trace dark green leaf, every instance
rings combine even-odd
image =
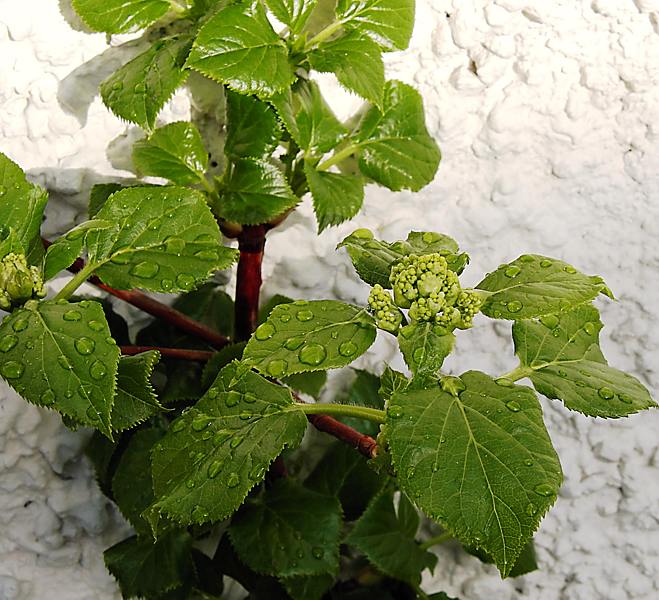
[[[625,416],[656,405],[645,387],[635,378],[608,365],[599,348],[599,332],[602,326],[597,309],[591,305],[583,305],[564,314],[547,316],[539,320],[525,320],[514,322],[513,335],[516,351],[522,365],[529,369],[529,376],[535,388],[546,397],[562,400],[568,408],[590,416],[614,418]]]
[[[111,195],[124,188],[122,185],[117,183],[102,183],[100,184],[96,184],[91,188],[88,211],[89,218],[93,219]]]
[[[112,427],[114,431],[120,431],[131,428],[163,410],[163,408],[154,392],[151,382],[151,374],[160,357],[159,351],[149,351],[133,356],[122,356],[119,363],[116,394],[112,414]]]
[[[282,383],[299,392],[307,394],[317,399],[327,380],[327,375],[326,371],[317,371],[315,372],[299,373],[282,378]]]
[[[388,81],[385,86],[382,110],[373,106],[362,118],[355,136],[355,141],[360,154],[359,165],[361,171],[369,178],[394,191],[405,189],[418,191],[433,180],[439,164],[441,154],[436,143],[427,131],[422,98],[414,88],[398,81]]]
[[[114,34],[131,32],[146,27],[165,15],[171,5],[170,0],[72,0],[73,7],[86,25],[96,31]]]
[[[306,23],[310,14],[318,0],[266,0],[266,4],[268,8],[275,16],[280,21],[289,27],[293,33],[299,33]]]
[[[187,73],[183,68],[190,46],[190,38],[184,37],[167,39],[158,42],[123,66],[101,84],[100,89],[103,102],[117,116],[140,126],[148,131],[153,129],[159,112],[175,91],[185,80]]]
[[[227,345],[218,352],[214,354],[212,358],[207,362],[203,369],[201,387],[204,389],[208,388],[216,378],[221,369],[235,360],[241,361],[246,342],[241,342],[233,344]]]
[[[85,449],[85,454],[93,466],[97,482],[101,491],[109,498],[113,497],[111,484],[113,475],[116,468],[116,458],[117,442],[110,440],[99,432],[94,430]]]
[[[238,159],[231,167],[230,175],[226,180],[215,208],[218,215],[228,220],[247,225],[264,223],[292,208],[299,202],[299,198],[293,194],[282,172],[277,167],[266,161],[253,159]]]
[[[405,389],[409,383],[409,381],[404,374],[394,370],[387,366],[380,378],[380,387],[378,392],[383,401],[388,401],[394,393]]]
[[[538,568],[533,540],[531,540],[523,549],[515,564],[509,573],[509,577],[517,577],[539,569]],[[482,550],[463,545],[466,552],[476,557],[483,562],[489,564],[495,562],[490,556]]]
[[[390,402],[385,433],[401,487],[419,507],[464,543],[481,548],[493,557],[503,576],[508,576],[518,557],[538,526],[541,518],[555,500],[562,478],[559,462],[543,423],[541,407],[534,393],[527,387],[499,385],[484,373],[472,371],[460,376],[465,389],[456,397],[438,388],[395,393]]]
[[[341,528],[341,508],[337,499],[307,489],[289,479],[280,479],[262,494],[252,500],[233,518],[229,531],[231,542],[242,561],[256,572],[285,577],[304,575],[315,575],[337,572],[339,564],[339,539]]]
[[[133,162],[137,170],[143,175],[161,177],[180,185],[197,184],[204,179],[208,162],[208,155],[205,149],[199,132],[194,124],[187,122],[174,122],[157,129],[148,139],[138,141],[133,147]]]
[[[191,556],[192,537],[185,531],[172,531],[154,543],[152,539],[133,536],[113,546],[104,552],[105,564],[118,583],[124,598],[141,597],[153,598],[182,585],[190,576],[192,567]]]
[[[433,569],[437,561],[435,555],[419,547],[415,539],[419,521],[418,515],[404,494],[401,494],[397,512],[394,507],[392,492],[382,492],[372,500],[363,515],[358,519],[349,535],[344,539],[345,543],[353,546],[362,553],[382,572],[391,577],[417,585],[421,583],[421,572],[427,568]]]
[[[222,245],[222,238],[217,223],[200,192],[187,188],[167,186],[163,187],[135,187],[122,190],[112,195],[97,214],[98,218],[116,223],[116,227],[108,230],[90,232],[87,236],[90,263],[97,265],[96,274],[108,285],[121,289],[140,288],[165,292],[188,291],[206,279],[215,270],[228,267],[235,259],[238,252]]]
[[[244,361],[261,372],[274,377],[280,377],[303,372],[324,370],[346,366],[367,350],[375,340],[376,330],[373,319],[365,309],[332,300],[310,302],[302,301],[277,306],[271,313],[267,321],[258,328],[248,343],[244,353]]]
[[[429,322],[416,322],[402,327],[398,335],[398,343],[406,363],[412,372],[422,380],[431,379],[437,375],[445,359],[452,351],[455,340],[455,336],[442,327]]]
[[[294,81],[294,72],[288,61],[288,52],[285,44],[272,28],[260,3],[245,3],[247,4],[229,6],[216,13],[200,29],[187,62],[187,66],[215,80],[228,85],[237,92],[265,97],[272,95],[289,86]]]
[[[343,22],[345,27],[368,33],[387,50],[404,50],[407,46],[411,37],[414,24],[415,0],[362,0],[358,2],[351,0],[338,0],[337,7],[337,17]]]
[[[5,318],[0,325],[0,373],[17,392],[30,402],[53,409],[85,425],[97,428],[108,437],[112,437],[111,422],[119,349],[112,338],[100,303],[85,300],[78,303],[46,301],[32,301]]]
[[[182,523],[201,523],[221,520],[229,516],[240,506],[250,489],[264,477],[270,463],[278,456],[285,446],[294,447],[299,444],[307,424],[304,414],[294,408],[293,400],[288,389],[269,382],[253,372],[248,372],[231,388],[230,383],[236,373],[236,366],[232,364],[224,368],[213,385],[195,407],[173,422],[169,431],[153,452],[153,478],[156,501],[152,509]]]
[[[293,299],[289,297],[279,294],[275,294],[269,298],[266,302],[259,307],[258,322],[259,325],[267,320],[268,317],[274,308],[280,304],[292,303]]]
[[[563,312],[590,301],[600,294],[611,295],[601,277],[584,275],[565,262],[538,255],[526,254],[507,264],[503,264],[495,271],[487,275],[476,287],[492,293],[486,299],[481,309],[484,314],[492,318],[517,320],[543,316]]]
[[[149,428],[136,431],[130,440],[122,455],[112,480],[112,489],[115,502],[123,514],[139,535],[150,536],[150,527],[140,515],[154,500],[150,472],[150,453],[154,445],[161,439],[164,433],[161,429]]]
[[[369,38],[356,32],[352,32],[335,40],[321,44],[318,48],[309,53],[309,60],[313,69],[322,72],[333,72],[341,84],[350,91],[378,106],[382,105],[385,81],[384,68],[380,49],[376,43]]]
[[[249,157],[262,158],[269,156],[277,147],[281,134],[274,111],[268,104],[252,96],[247,96],[229,91],[227,95],[227,113],[226,140],[224,150],[226,155],[233,158]]]
[[[27,254],[36,243],[43,218],[44,208],[48,199],[47,192],[40,187],[27,181],[24,172],[4,154],[0,153],[0,225],[11,228]]]
[[[360,177],[352,175],[345,175],[319,171],[306,162],[304,170],[313,200],[314,211],[317,219],[319,232],[330,226],[337,225],[352,218],[358,213],[362,206],[364,194],[364,182]]]
[[[61,237],[48,247],[44,260],[43,275],[44,281],[49,280],[63,270],[69,267],[80,255],[85,244],[85,239],[88,231],[107,229],[115,226],[113,222],[94,219],[89,221],[84,222],[70,230],[66,235]]]
[[[335,577],[331,574],[320,574],[322,575],[292,577],[284,578],[282,582],[288,593],[293,600],[321,600],[329,589],[334,585]]]

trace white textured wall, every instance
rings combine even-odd
[[[659,282],[659,0],[418,0],[417,26],[411,50],[389,56],[389,74],[417,85],[426,100],[429,127],[441,144],[444,158],[436,181],[418,195],[369,189],[364,213],[353,222],[315,237],[308,206],[270,237],[265,265],[267,291],[312,298],[331,297],[363,301],[367,291],[355,278],[344,255],[332,251],[337,241],[354,227],[367,225],[389,240],[404,236],[410,228],[434,229],[455,236],[474,259],[465,276],[474,283],[487,271],[527,250],[566,259],[584,271],[604,275],[619,301],[600,304],[605,322],[604,348],[610,362],[639,376],[659,397],[659,330],[656,313]],[[554,509],[545,519],[536,538],[543,571],[502,583],[494,570],[458,553],[450,544],[442,547],[435,577],[426,579],[428,590],[443,589],[465,600],[531,598],[536,600],[657,598],[659,575],[659,411],[614,422],[584,418],[565,411],[559,403],[545,402],[547,424],[562,460],[566,480]],[[100,495],[80,453],[84,436],[66,431],[54,415],[27,405],[0,383],[0,599],[112,599],[118,594],[99,557],[103,548],[122,537],[127,529]],[[56,0],[0,0],[0,148],[56,192],[58,205],[50,213],[49,228],[82,214],[83,198],[75,193],[89,185],[95,172],[111,173],[104,146],[124,128],[95,101],[85,126],[57,106],[58,85],[72,70],[105,49],[104,36],[74,33],[59,15]],[[514,366],[508,324],[479,320],[476,329],[460,334],[457,353],[448,366],[455,372],[475,367],[496,373]],[[376,367],[391,357],[392,347],[381,343],[366,364]],[[185,116],[185,102],[180,99],[166,112],[168,119]],[[345,109],[355,102],[336,93]]]

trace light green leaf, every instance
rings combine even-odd
[[[46,301],[31,301],[5,318],[0,325],[0,374],[26,401],[53,409],[87,426],[95,427],[111,439],[111,413],[113,405],[119,349],[112,338],[100,303],[85,300],[78,303]]]
[[[331,574],[320,574],[322,575],[291,577],[283,578],[281,582],[284,587],[293,600],[322,600],[327,591],[331,589],[335,582],[335,577]]]
[[[223,369],[214,384],[193,408],[173,422],[167,434],[152,453],[154,490],[156,499],[153,510],[184,524],[219,521],[228,517],[241,505],[250,489],[262,480],[270,464],[286,446],[295,448],[300,442],[308,424],[304,414],[295,408],[290,392],[285,388],[269,382],[253,372],[248,372],[230,389],[230,383],[236,372],[235,363]]]
[[[435,377],[440,369],[445,359],[452,351],[455,340],[455,336],[442,327],[429,322],[417,322],[402,327],[398,335],[398,343],[406,363],[412,372],[423,381]]]
[[[37,242],[43,216],[44,209],[48,199],[47,192],[40,187],[27,181],[25,174],[18,166],[5,155],[0,152],[0,224],[12,229],[25,252],[29,252]]]
[[[268,8],[278,20],[288,26],[293,33],[299,33],[305,25],[310,14],[318,0],[266,0],[266,4]]]
[[[270,155],[278,145],[281,133],[275,114],[270,105],[252,96],[247,96],[229,91],[227,91],[227,135],[224,150],[226,155],[233,158],[245,157],[262,158]]]
[[[343,240],[336,248],[346,247],[349,255],[357,272],[362,280],[371,285],[379,284],[386,289],[392,288],[389,279],[392,266],[399,260],[411,254],[421,255],[433,253],[440,253],[446,258],[449,268],[457,273],[461,273],[469,260],[468,256],[463,253],[457,255],[458,247],[456,242],[448,236],[432,232],[411,232],[406,241],[387,242],[375,239],[372,232],[366,229],[358,229]]]
[[[288,52],[285,43],[272,28],[260,3],[245,3],[247,4],[229,6],[216,13],[201,28],[195,40],[187,62],[187,66],[219,82],[224,83],[236,91],[245,94],[254,94],[260,97],[268,97],[291,85],[295,76],[291,65],[288,60]]]
[[[335,573],[339,566],[339,539],[342,525],[341,508],[337,499],[307,489],[289,479],[279,479],[265,493],[255,498],[235,515],[229,528],[229,534],[232,545],[243,562],[256,572],[281,577]]]
[[[418,515],[405,495],[401,494],[398,509],[395,511],[392,492],[383,491],[373,499],[362,516],[357,520],[354,527],[343,542],[354,547],[368,558],[370,562],[386,575],[418,586],[421,581],[421,574],[426,568],[433,569],[437,561],[437,556],[419,547],[415,539],[419,523]]]
[[[269,100],[276,110],[286,128],[301,148],[309,154],[315,154],[319,156],[334,148],[348,132],[345,126],[340,122],[324,99],[317,83],[310,81],[300,80],[292,87],[273,97]]]
[[[438,388],[395,393],[390,401],[385,433],[401,487],[421,509],[464,543],[481,548],[492,556],[503,577],[507,576],[547,510],[554,503],[562,478],[560,464],[544,425],[540,404],[531,389],[525,387],[500,385],[483,373],[472,371],[460,376],[465,389],[456,397]]]
[[[48,247],[45,258],[43,272],[44,281],[49,280],[63,270],[69,267],[80,255],[84,246],[86,236],[89,231],[107,229],[113,227],[115,224],[109,221],[95,219],[84,222],[70,230],[67,234],[61,237]]]
[[[263,373],[273,377],[280,377],[297,373],[343,367],[351,363],[371,346],[376,336],[376,328],[373,319],[365,309],[332,300],[302,301],[276,306],[264,324],[260,325],[248,343],[243,356],[245,363]]]
[[[0,260],[11,253],[20,254],[24,254],[24,249],[14,229],[0,224]]]
[[[175,183],[183,185],[199,183],[204,180],[206,169],[208,165],[208,156],[199,132],[194,124],[187,122],[174,122],[157,129],[148,139],[138,141],[133,147],[133,163],[140,174],[165,178]]]
[[[125,187],[118,183],[102,183],[93,185],[91,189],[88,210],[89,219],[93,219],[111,195]]]
[[[313,200],[314,211],[317,219],[319,232],[330,226],[337,225],[352,218],[358,213],[362,206],[364,194],[364,182],[360,177],[352,175],[345,175],[319,171],[305,161],[304,170]]]
[[[475,288],[493,293],[486,298],[481,310],[484,314],[492,318],[517,320],[564,312],[592,300],[600,294],[611,295],[601,277],[584,275],[565,262],[543,256],[526,254],[508,264],[503,264],[495,271],[487,275]]]
[[[227,220],[248,225],[265,223],[294,207],[299,201],[298,197],[294,195],[287,182],[283,173],[275,166],[265,160],[247,159],[240,159],[231,164],[229,177],[223,182],[219,200],[215,208],[218,215]]]
[[[117,116],[140,126],[147,131],[152,131],[158,114],[177,88],[185,81],[187,74],[183,67],[191,45],[189,36],[163,40],[155,43],[147,50],[133,59],[118,70],[101,84],[100,89],[103,102]]]
[[[193,539],[187,531],[179,530],[170,532],[155,542],[149,537],[139,538],[135,536],[125,539],[104,552],[104,560],[109,572],[114,576],[118,583],[124,598],[155,598],[164,593],[180,586],[190,578],[192,567],[191,552]]]
[[[151,384],[151,377],[154,369],[160,358],[160,352],[151,350],[134,356],[122,356],[119,363],[116,395],[112,415],[112,427],[114,431],[120,431],[131,428],[163,410]]]
[[[418,191],[433,180],[439,164],[441,152],[426,128],[422,97],[414,88],[398,81],[388,81],[385,86],[383,108],[372,107],[363,117],[355,134],[355,142],[360,154],[359,165],[361,171],[369,178],[394,191],[405,189]]]
[[[299,373],[282,378],[282,383],[297,391],[311,396],[317,399],[327,380],[327,373],[324,371],[317,371],[313,372]]]
[[[96,274],[108,285],[121,289],[140,288],[164,292],[189,291],[207,278],[213,271],[231,266],[236,257],[236,251],[222,245],[220,232],[216,221],[206,203],[205,195],[188,188],[168,186],[164,187],[135,187],[122,190],[112,195],[97,214],[98,219],[112,221],[117,227],[107,230],[90,232],[87,236],[89,263],[97,265]]]
[[[150,527],[140,514],[154,501],[152,485],[148,476],[151,466],[150,454],[153,447],[164,435],[164,431],[154,428],[147,428],[135,432],[122,454],[114,475],[112,479],[112,491],[115,502],[124,516],[139,535],[150,536]]]
[[[408,46],[414,26],[415,0],[361,0],[357,2],[353,0],[339,0],[337,4],[337,16],[342,22],[346,28],[368,33],[381,45],[387,50],[404,50]]]
[[[318,48],[309,53],[309,60],[313,69],[320,72],[333,72],[341,84],[350,91],[378,106],[382,106],[383,94],[385,83],[384,66],[380,49],[376,43],[369,38],[356,32],[352,32],[335,40],[321,44]]]
[[[165,15],[171,5],[170,0],[72,0],[72,6],[86,25],[95,31],[104,32],[112,34],[125,33],[141,29],[146,27]]]
[[[524,320],[515,322],[513,326],[513,336],[516,352],[523,366],[528,368],[530,378],[535,388],[546,397],[563,400],[567,408],[587,415],[611,418],[626,416],[656,405],[645,387],[635,378],[608,365],[599,348],[599,332],[602,326],[597,309],[591,305],[584,305],[565,313],[543,317],[540,321]]]
[[[388,401],[395,392],[404,391],[409,383],[409,381],[405,375],[387,366],[380,378],[380,387],[378,392],[380,396],[384,401]]]
[[[533,540],[532,540],[524,547],[515,564],[509,573],[509,577],[517,577],[539,569],[538,568]],[[465,551],[474,556],[486,564],[490,564],[494,562],[491,557],[481,550],[463,545]]]

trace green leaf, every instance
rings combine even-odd
[[[206,203],[205,196],[189,188],[167,186],[163,187],[137,187],[124,189],[112,195],[97,214],[97,218],[116,223],[116,227],[108,230],[90,232],[87,236],[89,263],[96,265],[96,273],[106,284],[119,289],[141,288],[156,291],[169,292],[188,291],[207,278],[214,270],[226,268],[234,262],[238,252],[222,245],[222,238],[216,221]]]
[[[24,254],[24,249],[14,229],[0,224],[0,260],[11,253]]]
[[[117,116],[140,126],[149,132],[153,129],[159,112],[175,91],[186,79],[187,73],[183,68],[190,46],[190,37],[164,39],[158,42],[123,66],[101,84],[100,89],[103,102]]]
[[[406,241],[387,242],[375,239],[372,232],[366,229],[358,229],[351,234],[338,244],[337,249],[345,246],[357,272],[362,280],[371,285],[379,284],[386,289],[392,288],[389,279],[392,266],[399,260],[411,254],[422,255],[434,253],[441,253],[446,259],[450,269],[460,274],[470,259],[465,253],[457,254],[458,250],[457,243],[448,236],[433,232],[411,232]]]
[[[375,340],[376,332],[374,321],[365,309],[332,300],[300,301],[275,307],[266,322],[259,326],[246,347],[243,360],[250,366],[267,375],[278,377],[304,372],[324,370],[346,366],[367,350]]]
[[[0,224],[13,230],[15,235],[27,254],[37,242],[43,216],[44,209],[48,199],[47,192],[40,187],[27,181],[25,174],[18,166],[5,155],[0,152]]]
[[[299,392],[307,394],[317,399],[327,380],[327,375],[326,371],[318,371],[314,372],[299,373],[282,378],[282,383]]]
[[[283,173],[275,166],[264,160],[248,159],[238,159],[231,167],[230,175],[225,181],[215,208],[218,215],[228,220],[247,225],[265,223],[295,206],[299,201],[290,188]]]
[[[357,32],[352,32],[335,40],[321,44],[318,48],[309,53],[308,58],[313,69],[320,72],[334,72],[337,79],[345,88],[377,106],[382,106],[385,82],[384,67],[379,46],[369,38]]]
[[[444,328],[429,322],[417,322],[402,327],[397,337],[399,346],[407,365],[414,374],[422,380],[435,378],[445,359],[452,351],[455,340],[455,336]]]
[[[440,152],[435,141],[429,134],[426,125],[422,98],[414,88],[398,81],[388,81],[385,86],[382,110],[373,106],[363,117],[355,134],[355,143],[359,151],[359,167],[363,174],[395,192],[404,189],[418,191],[433,180],[440,161]]]
[[[266,4],[268,8],[278,20],[288,26],[293,33],[299,33],[305,25],[310,14],[318,0],[266,0]]]
[[[140,514],[153,502],[154,497],[151,482],[148,476],[151,464],[150,453],[153,447],[165,434],[161,429],[149,428],[136,431],[128,443],[122,455],[112,480],[112,490],[115,502],[124,516],[139,535],[150,536],[150,529],[148,524]]]
[[[476,287],[492,293],[486,299],[480,311],[491,318],[518,320],[563,312],[590,301],[600,294],[611,295],[601,277],[584,275],[565,262],[538,255],[526,254],[511,262],[500,266],[497,270],[487,275]]]
[[[224,151],[227,156],[234,158],[248,157],[261,158],[269,156],[277,147],[281,134],[276,115],[270,105],[252,96],[247,96],[229,91],[227,91],[227,114],[226,139]]]
[[[240,361],[247,342],[238,342],[240,343],[229,344],[213,355],[213,356],[206,364],[203,369],[201,385],[203,389],[208,388],[216,378],[221,369],[230,363],[235,360]]]
[[[87,26],[96,31],[114,34],[131,32],[148,26],[163,16],[169,9],[171,5],[170,0],[72,0],[72,6]]]
[[[517,577],[528,573],[537,570],[538,568],[533,540],[531,540],[523,549],[516,562],[509,574],[509,577]],[[495,562],[491,557],[481,550],[462,545],[466,552],[476,557],[483,562],[489,564]]]
[[[562,400],[567,408],[591,416],[614,418],[626,416],[656,405],[645,387],[635,378],[608,365],[599,348],[599,332],[602,326],[597,309],[591,305],[584,305],[565,313],[545,317],[540,320],[524,320],[515,322],[513,326],[513,336],[516,352],[523,366],[529,368],[529,376],[535,388],[546,397]]]
[[[292,303],[294,299],[280,294],[276,294],[268,298],[268,300],[259,307],[258,320],[259,325],[267,320],[268,317],[274,308],[280,304]]]
[[[304,170],[313,200],[314,210],[318,224],[319,233],[329,226],[337,225],[352,218],[358,213],[362,206],[364,195],[364,182],[360,177],[352,175],[345,175],[318,171],[308,163],[305,162]]]
[[[102,183],[93,185],[91,189],[88,210],[89,219],[93,219],[111,195],[125,187],[118,183]]]
[[[24,308],[16,310],[0,323],[0,373],[15,390],[29,402],[53,409],[85,425],[97,428],[108,437],[112,437],[111,422],[119,349],[112,338],[100,303],[85,300],[76,304],[57,301],[28,302]]]
[[[112,415],[112,426],[114,431],[121,431],[131,428],[163,410],[163,408],[154,392],[151,382],[151,375],[160,358],[160,352],[152,350],[133,356],[122,356],[119,363],[116,395]]]
[[[343,542],[354,547],[363,554],[383,573],[389,576],[418,586],[421,581],[421,572],[427,568],[433,570],[438,558],[433,554],[419,547],[415,539],[419,523],[419,516],[405,495],[401,493],[398,511],[394,509],[393,493],[384,491],[373,499],[364,513],[356,522],[354,527]]]
[[[310,81],[300,80],[294,86],[271,98],[270,102],[275,108],[286,128],[301,148],[309,153],[321,156],[328,151],[334,148],[348,132],[346,128],[338,119],[324,99],[317,83]]]
[[[404,50],[408,46],[414,26],[415,0],[362,0],[358,2],[351,0],[339,0],[337,4],[337,16],[342,22],[346,28],[368,33],[386,50]]]
[[[256,572],[284,577],[335,573],[339,566],[339,540],[342,522],[340,505],[337,499],[307,489],[289,479],[279,479],[263,494],[255,498],[236,514],[229,529],[231,542],[241,560]]]
[[[293,400],[288,389],[269,382],[253,372],[247,372],[231,389],[229,384],[236,373],[236,365],[232,364],[223,369],[214,384],[193,408],[173,422],[167,434],[153,452],[153,478],[156,501],[152,508],[176,521],[188,524],[217,521],[227,518],[241,505],[250,489],[263,479],[270,463],[280,454],[284,447],[294,447],[299,444],[306,429],[307,422],[303,413],[295,409]]]
[[[179,530],[167,534],[155,542],[149,538],[130,537],[104,551],[105,564],[118,583],[124,598],[142,597],[153,598],[182,585],[191,574],[192,566],[191,556],[192,538],[187,532]]]
[[[409,381],[405,375],[399,372],[394,370],[387,366],[380,378],[380,387],[378,392],[380,396],[384,401],[388,401],[394,393],[405,389],[409,383]]]
[[[436,388],[395,393],[390,402],[385,432],[400,486],[420,508],[464,543],[481,548],[492,556],[503,577],[508,576],[518,557],[538,526],[541,518],[554,502],[562,479],[560,464],[543,423],[541,407],[534,393],[527,387],[500,385],[483,373],[471,371],[461,376],[464,389],[457,397]]]
[[[346,394],[336,399],[335,402],[357,406],[361,406],[383,410],[384,408],[384,401],[379,397],[380,378],[376,375],[364,370],[354,369],[356,376]],[[379,432],[379,424],[355,417],[349,417],[341,416],[339,420],[365,434],[376,437]]]
[[[109,498],[113,497],[111,484],[113,475],[116,468],[115,452],[117,449],[117,442],[110,440],[95,429],[85,448],[85,454],[94,468],[95,478],[102,493]]]
[[[292,67],[289,63],[287,47],[283,41],[272,28],[260,3],[247,3],[243,5],[228,6],[215,14],[202,26],[195,40],[187,62],[187,66],[243,94],[254,94],[260,97],[268,97],[291,85],[295,77]]]
[[[92,220],[84,222],[72,229],[48,247],[44,261],[43,275],[44,281],[49,280],[63,270],[69,267],[81,254],[84,246],[86,236],[89,231],[107,229],[113,227],[114,223],[102,220],[92,219]]]
[[[175,183],[183,185],[196,184],[204,180],[206,169],[208,165],[208,155],[204,147],[201,135],[194,124],[187,122],[174,122],[157,129],[148,139],[138,141],[133,147],[133,163],[140,174],[165,178]]]
[[[293,600],[322,600],[326,592],[332,588],[335,582],[335,577],[331,574],[320,574],[322,575],[290,577],[283,578],[282,583]]]

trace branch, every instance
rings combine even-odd
[[[156,350],[164,357],[173,358],[198,362],[207,362],[215,354],[210,351],[205,351],[174,348],[166,348],[154,346],[129,346],[120,346],[121,354],[131,356],[152,350]]]
[[[104,284],[95,275],[87,280],[91,284],[155,317],[160,318],[170,323],[182,331],[201,339],[217,348],[222,348],[230,343],[229,339],[203,324],[196,321],[179,311],[154,299],[147,295],[138,291],[118,290]],[[84,268],[85,262],[78,258],[68,269],[71,273],[78,273]],[[42,238],[45,247],[51,246],[51,242]]]
[[[238,237],[240,255],[237,272],[235,303],[235,341],[243,341],[248,339],[255,329],[258,319],[259,298],[262,281],[261,268],[264,252],[266,229],[264,225],[244,226]]]

